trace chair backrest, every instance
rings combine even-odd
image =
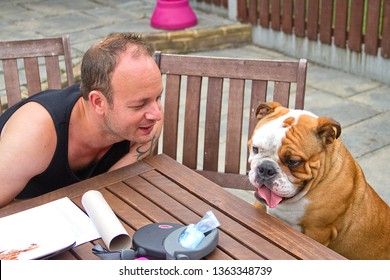
[[[44,89],[61,89],[62,87],[70,85],[74,83],[74,76],[72,66],[71,53],[69,35],[65,35],[58,38],[37,39],[14,41],[0,41],[0,59],[2,62],[2,68],[3,72],[6,96],[6,100],[0,101],[0,114],[4,106],[9,107],[21,100],[24,97],[30,96],[42,90],[42,84],[47,83]],[[66,75],[63,82],[61,80],[61,63],[64,64]],[[22,88],[26,88],[26,93],[22,92]],[[1,104],[6,102],[8,104]]]
[[[302,109],[304,102],[307,67],[307,60],[292,61],[247,59],[212,57],[205,57],[189,55],[177,55],[155,52],[154,56],[165,81],[164,106],[164,114],[165,118],[163,132],[159,145],[159,150],[224,187],[244,189],[253,189],[246,176],[248,168],[247,160],[248,156],[247,142],[256,124],[256,118],[255,114],[258,104],[265,101],[277,101],[288,108],[291,102],[293,108]]]

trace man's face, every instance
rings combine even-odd
[[[105,122],[106,128],[112,135],[120,140],[127,140],[139,143],[145,143],[151,140],[154,136],[153,129],[156,122],[162,119],[161,97],[162,91],[162,81],[159,69],[154,61],[151,57],[143,56],[136,58],[132,58],[128,51],[120,55],[119,63],[113,73],[111,82],[113,97],[112,104],[108,109],[105,116]]]

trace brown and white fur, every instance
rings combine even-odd
[[[377,194],[366,181],[362,170],[339,138],[341,131],[339,123],[330,118],[317,116],[307,111],[290,109],[283,107],[277,102],[259,104],[257,111],[258,123],[248,144],[250,152],[249,161],[250,165],[249,180],[256,188],[255,195],[257,199],[255,206],[269,213],[312,238],[325,245],[349,259],[390,259],[390,208]]]

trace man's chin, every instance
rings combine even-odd
[[[152,134],[147,134],[145,135],[137,135],[139,136],[134,139],[133,137],[133,141],[129,141],[132,142],[134,142],[139,144],[141,145],[145,145],[153,141],[154,137],[154,135]]]

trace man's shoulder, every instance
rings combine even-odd
[[[44,107],[51,113],[58,114],[62,114],[62,112],[67,112],[72,109],[76,101],[81,97],[79,84],[76,84],[61,90],[48,90],[40,93],[35,96],[31,97],[30,101],[34,101],[40,104]]]
[[[51,117],[48,111],[40,104],[36,102],[29,102],[24,105],[25,106],[20,107],[18,111],[13,116],[12,120],[15,122],[20,123],[26,123],[26,122],[30,123],[30,126],[36,126],[38,127],[44,125],[42,124],[47,124],[52,123]]]
[[[50,116],[60,122],[67,119],[76,101],[81,97],[80,90],[80,84],[75,84],[64,89],[51,89],[40,92],[16,104],[4,112],[0,119],[0,132],[3,125],[18,111],[20,116],[23,118],[28,118],[33,117],[34,114],[42,113],[42,116]]]

